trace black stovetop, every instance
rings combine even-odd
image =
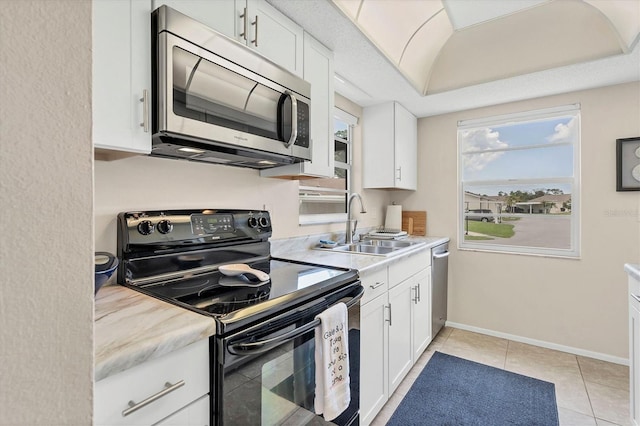
[[[248,324],[295,306],[307,302],[339,287],[357,280],[358,274],[353,270],[331,267],[272,258],[247,264],[253,268],[268,273],[270,278],[267,282],[260,282],[250,275],[226,276],[218,271],[191,277],[143,286],[131,286],[138,290],[171,303],[179,305],[201,314],[214,317],[218,322],[218,333],[222,333]]]
[[[302,305],[358,280],[358,273],[354,270],[272,258],[270,254],[271,219],[269,213],[265,211],[200,209],[161,211],[127,212],[118,214],[118,255],[120,259],[118,282],[152,296],[214,318],[218,325],[217,333],[224,333]],[[242,263],[267,273],[271,279],[264,282],[252,281],[253,275],[225,276],[217,269],[223,265]]]

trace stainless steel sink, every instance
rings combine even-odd
[[[365,240],[357,243],[339,245],[333,248],[317,248],[320,250],[325,250],[337,252],[372,255],[385,256],[399,254],[410,249],[427,244],[424,242],[400,241],[394,240]]]
[[[335,251],[341,251],[359,253],[385,255],[395,250],[391,247],[384,247],[373,245],[358,243],[354,243],[356,244],[351,244],[337,247],[332,250]]]
[[[364,244],[370,244],[374,246],[386,247],[397,248],[404,248],[414,246],[421,243],[407,241],[389,240],[366,240],[361,243]]]

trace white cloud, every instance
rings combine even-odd
[[[464,151],[491,151],[470,155],[464,156],[464,168],[468,171],[479,171],[484,169],[484,167],[504,154],[503,151],[494,152],[489,150],[508,148],[508,143],[501,141],[499,133],[489,128],[466,130],[462,132],[462,145]]]
[[[573,142],[577,132],[577,126],[576,128],[577,121],[575,117],[566,124],[562,123],[557,124],[554,129],[554,133],[546,138],[548,142],[552,143],[557,142]]]

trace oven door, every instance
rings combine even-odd
[[[299,425],[314,424],[357,425],[359,420],[360,310],[359,301],[364,291],[359,281],[308,304],[266,320],[262,323],[230,336],[218,339],[214,364],[212,418],[212,424],[223,425],[268,425],[291,424]],[[315,381],[314,342],[315,316],[337,302],[344,302],[348,305],[350,386],[351,402],[348,408],[337,418],[328,423],[314,412]]]
[[[168,32],[161,32],[158,36],[157,90],[156,97],[158,104],[155,111],[154,132],[176,137],[187,137],[203,143],[221,144],[231,147],[247,148],[310,160],[309,115],[309,99],[224,58],[212,53]],[[254,65],[259,66],[258,60]]]

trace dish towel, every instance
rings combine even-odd
[[[348,341],[348,327],[347,306],[343,303],[337,303],[315,317],[321,321],[315,330],[315,359],[316,371],[315,408],[316,414],[323,414],[325,420],[330,421],[336,418],[349,406],[351,397],[350,392]]]

